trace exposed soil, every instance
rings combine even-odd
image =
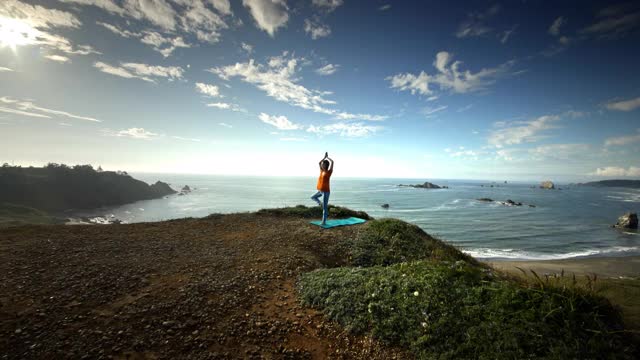
[[[407,359],[409,355],[398,349],[391,348],[367,337],[353,336],[312,309],[300,305],[295,288],[296,275],[316,268],[340,266],[346,260],[340,245],[367,224],[324,230],[309,224],[306,219],[280,217],[252,214],[234,214],[153,223],[95,226],[26,226],[0,229],[0,359],[34,358],[105,358],[128,359],[223,358],[312,359],[336,358]]]

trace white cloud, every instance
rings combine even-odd
[[[48,8],[38,5],[32,5],[15,0],[3,0],[0,4],[0,13],[7,18],[21,20],[30,25],[37,28],[63,27],[74,28],[78,28],[82,23],[76,16],[68,12]]]
[[[630,111],[635,110],[635,109],[640,107],[640,97],[636,98],[622,101],[614,102],[610,102],[605,105],[607,109],[611,110],[624,111]]]
[[[143,35],[140,39],[141,42],[152,46],[154,50],[158,51],[160,53],[165,57],[169,56],[178,48],[189,48],[192,46],[185,42],[181,36],[170,38],[172,37],[165,37],[157,32],[149,31],[144,31]]]
[[[79,28],[82,24],[80,20],[69,12],[46,8],[39,5],[31,5],[15,0],[2,0],[0,4],[0,38],[11,38],[12,42],[3,44],[0,40],[0,46],[15,46],[38,45],[52,50],[56,50],[70,54],[86,55],[97,52],[90,46],[86,45],[74,46],[71,41],[64,37],[50,32],[54,28]]]
[[[515,155],[522,151],[519,149],[499,149],[497,150],[496,151],[496,155],[497,159],[499,159],[507,161],[514,161],[516,160]]]
[[[567,21],[561,16],[557,18],[556,18],[549,28],[548,33],[554,36],[558,36],[560,33],[560,27]]]
[[[297,142],[303,142],[308,140],[306,138],[290,137],[283,137],[285,138],[280,138],[280,141]]]
[[[241,48],[249,54],[251,54],[252,53],[254,49],[252,45],[242,42],[241,44]]]
[[[121,63],[119,67],[110,65],[103,62],[95,62],[93,66],[97,68],[101,71],[113,75],[126,78],[135,78],[150,82],[156,82],[152,77],[159,78],[165,78],[171,81],[178,79],[181,79],[184,71],[181,67],[172,67],[155,66],[139,63]]]
[[[638,133],[633,135],[628,135],[616,137],[612,137],[605,139],[605,145],[606,147],[613,146],[623,146],[637,142],[640,142],[640,129],[638,129]]]
[[[0,67],[0,72],[13,72],[13,70],[9,68],[5,67]]]
[[[166,0],[128,0],[124,2],[124,7],[129,15],[139,20],[147,20],[165,30],[175,30],[177,24],[176,13],[172,6]]]
[[[490,145],[500,148],[506,145],[510,145],[534,142],[539,140],[544,137],[539,133],[558,127],[554,123],[561,119],[556,115],[545,115],[529,121],[520,121],[509,124],[495,124],[496,126],[505,125],[499,129],[492,131],[489,136],[488,141]],[[507,125],[515,125],[510,127]]]
[[[607,166],[609,167],[597,168],[596,171],[588,175],[592,175],[604,177],[640,177],[640,167],[631,166],[628,168],[612,166]]]
[[[165,0],[124,0],[121,5],[113,0],[61,0],[82,5],[93,5],[119,16],[153,24],[158,30],[167,34],[161,36],[165,39],[163,48],[158,47],[154,48],[166,57],[178,47],[190,47],[190,44],[185,43],[181,36],[173,37],[179,30],[195,35],[198,40],[210,43],[219,42],[221,30],[229,28],[223,17],[232,15],[230,4],[228,0],[208,0],[205,4],[204,0],[173,0],[169,2]],[[134,37],[139,38],[144,37],[144,33],[157,33],[157,31],[148,30],[139,34],[103,25],[112,31],[126,37]],[[211,6],[217,11],[212,11]]]
[[[289,18],[287,3],[283,0],[243,0],[243,5],[248,8],[255,21],[256,25],[259,29],[263,30],[273,37],[278,28],[285,26]]]
[[[125,130],[115,131],[107,129],[102,130],[105,135],[109,136],[122,137],[126,137],[136,139],[149,140],[156,139],[162,135],[148,131],[143,128],[130,128]]]
[[[504,31],[500,37],[500,42],[503,44],[507,43],[508,41],[515,32],[517,28],[517,24],[510,29]]]
[[[116,14],[122,15],[126,13],[126,10],[112,0],[57,0],[66,3],[73,3],[81,5],[92,5],[103,9],[111,13]]]
[[[218,86],[202,83],[196,83],[195,86],[198,92],[211,97],[222,97],[219,91],[219,87]]]
[[[229,0],[209,0],[209,1],[213,6],[213,7],[221,13],[225,15],[230,15],[232,14],[231,10],[231,6]]]
[[[343,137],[350,137],[354,138],[361,137],[369,137],[383,128],[379,126],[366,125],[362,123],[336,123],[322,126],[309,126],[306,131],[308,132],[317,134],[323,136],[336,134]]]
[[[44,57],[50,60],[62,63],[67,63],[72,62],[70,61],[72,60],[67,57],[59,55],[55,55],[45,55]]]
[[[487,26],[486,21],[490,18],[497,14],[500,10],[500,5],[495,5],[490,8],[484,12],[478,13],[470,13],[465,21],[461,23],[457,30],[455,34],[457,38],[477,37],[493,31],[492,27]]]
[[[172,138],[184,141],[199,142],[201,142],[201,140],[196,138],[189,138],[178,136],[171,136]]]
[[[145,76],[161,77],[166,78],[170,80],[174,80],[181,79],[184,71],[181,67],[171,66],[167,67],[163,66],[156,66],[140,63],[121,63],[123,67],[133,71],[137,74]]]
[[[458,151],[449,151],[450,156],[456,158],[465,158],[469,159],[476,160],[478,159],[479,153],[475,151],[471,150],[464,150],[463,146],[462,149]]]
[[[386,78],[391,83],[391,88],[398,89],[402,91],[409,91],[413,94],[427,95],[431,95],[436,91],[429,86],[434,85],[438,86],[441,91],[449,91],[455,93],[464,93],[476,91],[484,89],[495,82],[497,78],[507,73],[514,63],[512,60],[494,68],[486,68],[474,73],[468,70],[461,70],[462,61],[453,61],[453,55],[444,51],[440,51],[437,55],[433,65],[436,69],[437,73],[433,75],[428,74],[422,71],[417,75],[411,73],[397,74]]]
[[[637,3],[635,4],[632,2],[626,4],[610,6],[600,11],[598,15],[599,19],[597,22],[580,30],[580,33],[590,35],[595,35],[604,38],[613,38],[623,36],[635,30],[640,24],[640,12],[637,11]]]
[[[217,103],[210,103],[205,106],[210,107],[214,107],[220,109],[226,110],[230,110],[236,112],[248,112],[243,108],[242,108],[236,104],[220,102],[215,102]]]
[[[473,106],[473,104],[468,104],[470,105],[467,105],[457,110],[457,112],[463,112],[468,110],[472,108]]]
[[[428,116],[443,110],[447,109],[448,106],[444,105],[437,107],[427,107],[423,108],[422,112],[423,114]]]
[[[128,38],[141,36],[141,34],[124,29],[120,29],[120,28],[112,24],[107,23],[99,21],[95,23],[97,24],[104,27],[110,31],[122,37]]]
[[[16,109],[4,107],[0,107],[0,112],[8,113],[13,114],[27,116],[31,117],[46,118],[52,118],[49,116],[45,115],[36,113],[28,112]]]
[[[309,20],[311,19],[305,19],[304,24],[304,31],[311,36],[312,39],[315,40],[320,38],[329,36],[331,33],[331,29],[327,25],[322,23],[317,19]]]
[[[233,126],[229,124],[222,122],[218,124],[222,126],[224,127],[231,128],[233,128]]]
[[[324,76],[331,75],[338,71],[338,70],[340,66],[338,65],[332,64],[328,64],[324,66],[315,70],[316,73]]]
[[[8,104],[9,108],[3,107],[0,111],[10,113],[27,116],[45,118],[51,118],[51,115],[95,122],[100,122],[102,121],[95,118],[77,115],[64,111],[51,109],[42,107],[35,104],[31,101],[18,100],[7,97],[0,97],[0,103]]]
[[[300,126],[291,122],[286,116],[281,116],[269,115],[265,113],[261,113],[258,118],[263,122],[268,124],[274,126],[280,130],[293,130],[300,129]]]
[[[305,59],[292,57],[286,52],[280,56],[271,57],[266,65],[258,64],[252,59],[245,63],[238,63],[230,65],[207,70],[217,75],[224,80],[237,77],[246,82],[255,85],[258,89],[262,90],[269,96],[291,105],[324,114],[365,120],[382,117],[378,115],[360,114],[351,114],[326,107],[337,103],[325,98],[330,92],[309,89],[299,84],[299,79],[296,75],[298,71],[298,65]]]
[[[125,29],[121,29],[114,25],[102,22],[97,22],[97,24],[102,26],[116,34],[126,38],[137,38],[143,43],[151,46],[156,51],[160,53],[165,57],[169,56],[178,48],[189,48],[192,46],[186,43],[181,36],[171,37],[166,36],[154,31],[147,30],[140,32],[133,32]]]
[[[381,6],[377,9],[380,11],[386,11],[390,9],[391,8],[391,4],[386,4]]]
[[[327,12],[331,12],[335,10],[339,6],[343,5],[343,0],[312,0],[312,4],[317,7],[327,11]]]
[[[125,78],[136,78],[144,80],[150,82],[155,82],[151,79],[143,76],[138,76],[121,67],[112,66],[103,62],[95,62],[93,66],[105,73]]]
[[[342,120],[357,120],[378,121],[382,121],[387,120],[388,116],[379,115],[363,114],[361,113],[355,114],[343,112],[340,112],[335,114],[335,119]]]
[[[541,145],[528,150],[528,152],[534,160],[543,160],[549,158],[564,160],[570,160],[582,157],[589,152],[590,148],[589,144],[548,144],[546,145]]]

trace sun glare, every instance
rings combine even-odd
[[[0,47],[9,47],[15,52],[18,46],[27,45],[35,42],[37,33],[37,30],[26,22],[20,20],[4,17],[0,17]]]

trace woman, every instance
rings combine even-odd
[[[330,178],[333,171],[334,161],[328,157],[328,153],[326,152],[324,157],[319,163],[320,173],[317,184],[317,188],[318,192],[311,197],[317,204],[323,207],[323,214],[322,225],[325,225],[328,215],[328,204],[330,193]],[[318,198],[323,195],[323,202],[321,203]]]

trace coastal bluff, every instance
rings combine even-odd
[[[157,198],[176,193],[167,183],[159,181],[151,185],[133,178],[125,172],[104,171],[94,169],[91,165],[79,165],[71,167],[63,164],[49,164],[44,167],[22,167],[5,164],[0,169],[0,203],[5,203],[24,206],[52,213],[58,213],[72,209],[92,209],[107,206],[115,206],[142,200],[147,200]]]
[[[300,206],[289,208],[265,209],[254,213],[222,214],[157,222],[114,225],[29,225],[0,229],[0,273],[6,274],[0,306],[0,356],[8,359],[31,358],[255,358],[294,359],[531,358],[637,358],[637,346],[626,333],[618,311],[606,300],[574,284],[557,284],[551,279],[529,282],[515,280],[465,254],[414,225],[395,219],[373,219],[364,213],[332,205],[329,218],[358,217],[369,220],[363,224],[324,230],[308,223],[321,216],[321,208]]]

